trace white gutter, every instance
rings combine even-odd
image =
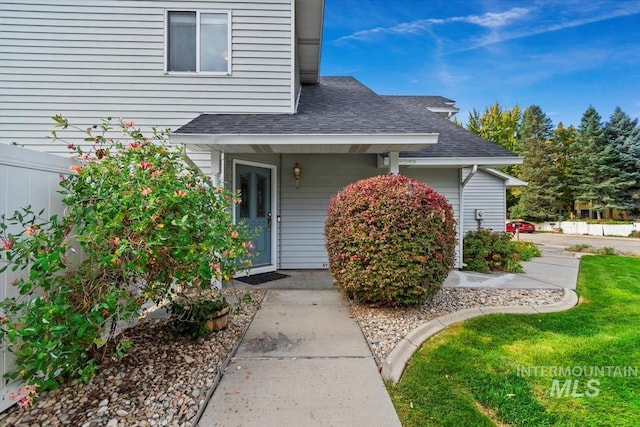
[[[364,153],[375,154],[393,152],[416,152],[438,141],[438,133],[420,133],[410,134],[406,133],[390,134],[181,134],[173,133],[170,137],[170,142],[176,144],[184,144],[194,151],[207,151],[212,150],[230,153],[299,153],[303,154],[326,153],[344,153],[359,154]]]
[[[400,166],[413,167],[456,167],[460,168],[465,167],[471,167],[474,165],[481,165],[482,167],[507,166],[523,163],[523,157],[515,156],[507,157],[427,157],[423,158],[415,157],[401,157],[399,160]],[[387,157],[380,156],[378,160],[378,167],[384,167],[388,166],[389,162]]]

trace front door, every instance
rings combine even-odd
[[[266,266],[272,264],[272,208],[271,204],[272,196],[272,170],[268,168],[242,164],[237,164],[235,175],[236,189],[240,191],[241,203],[236,205],[236,222],[244,222],[253,230],[255,235],[252,241],[255,247],[254,251],[255,256],[252,263],[254,267]]]

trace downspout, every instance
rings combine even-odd
[[[478,169],[478,165],[476,164],[477,165],[473,165],[471,172],[467,176],[461,184],[462,189],[464,189],[464,188],[472,177],[476,174]],[[463,169],[461,167],[461,175]]]
[[[460,168],[460,180],[461,182],[459,192],[460,190],[460,197],[459,228],[460,232],[458,241],[459,247],[458,253],[460,254],[460,258],[458,262],[458,268],[464,267],[463,258],[464,234],[464,191],[465,187],[473,176],[477,173],[478,165],[474,164],[469,174],[463,179],[463,168]]]

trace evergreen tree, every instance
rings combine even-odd
[[[561,121],[554,131],[553,137],[558,151],[557,162],[557,172],[561,185],[559,198],[560,206],[565,212],[574,212],[574,207],[575,193],[574,188],[575,186],[571,179],[571,170],[574,166],[574,155],[573,150],[575,147],[575,141],[577,133],[577,129],[572,125],[566,128]]]
[[[576,201],[588,204],[591,218],[596,213],[598,219],[602,219],[602,211],[613,202],[616,189],[616,176],[615,167],[617,155],[605,136],[601,117],[591,105],[584,113],[579,126],[574,149],[575,154],[574,161],[574,166],[571,171],[575,183]]]
[[[559,149],[553,134],[553,126],[551,121],[543,112],[539,106],[533,105],[525,110],[523,115],[519,133],[519,143],[523,149],[524,161],[522,167],[522,178],[529,183],[523,191],[518,203],[511,211],[511,216],[539,222],[555,218],[558,210],[558,203],[562,190],[562,185],[558,163]]]
[[[614,178],[615,182],[615,192],[612,196],[613,200],[606,207],[630,211],[636,211],[640,209],[640,130],[638,126],[638,119],[632,119],[618,107],[604,126],[604,134],[608,142],[612,147],[615,154],[615,162],[612,166],[616,174]]]

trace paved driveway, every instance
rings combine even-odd
[[[612,247],[620,251],[627,252],[633,252],[640,255],[640,238],[608,237],[563,234],[547,233],[542,233],[524,234],[520,234],[520,239],[524,241],[531,241],[542,244],[552,246],[556,246],[565,248],[572,245],[579,244],[588,244],[596,248],[608,247]]]

